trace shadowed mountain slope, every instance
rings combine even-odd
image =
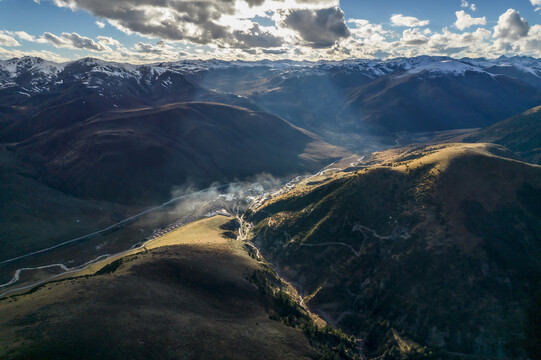
[[[327,144],[310,133],[297,128],[275,116],[242,108],[210,103],[181,103],[152,108],[105,113],[75,124],[60,124],[60,128],[52,127],[22,142],[7,146],[27,162],[41,169],[39,176],[50,186],[77,197],[124,202],[148,203],[167,199],[170,195],[172,188],[189,182],[197,186],[205,186],[215,182],[230,182],[251,177],[264,172],[278,176],[282,176],[318,170],[323,164],[340,155],[340,150]]]

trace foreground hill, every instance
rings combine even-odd
[[[0,356],[4,359],[124,359],[143,358],[147,359],[226,358],[315,359],[318,355],[300,331],[268,319],[266,298],[245,277],[259,268],[259,264],[248,256],[242,247],[242,243],[221,236],[219,226],[231,219],[220,217],[193,224],[170,235],[159,244],[149,245],[150,251],[136,253],[109,263],[96,265],[76,278],[48,284],[29,294],[0,300]]]
[[[539,295],[541,271],[541,168],[507,158],[514,155],[498,145],[476,144],[448,144],[397,149],[375,154],[361,166],[326,176],[313,177],[303,182],[290,192],[268,201],[248,214],[247,219],[254,223],[253,240],[267,258],[276,263],[282,275],[296,282],[310,308],[335,324],[364,339],[364,352],[371,357],[408,358],[432,351],[436,358],[539,358]]]
[[[463,140],[467,142],[488,142],[502,145],[514,152],[526,161],[537,164],[541,164],[541,107],[536,107],[521,114],[495,124],[493,126],[479,130],[468,136]]]

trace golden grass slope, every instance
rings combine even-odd
[[[221,236],[222,231],[219,227],[232,218],[214,217],[190,224],[147,244],[147,249],[118,259],[111,259],[81,273],[79,277],[46,284],[33,292],[0,300],[0,359],[101,359],[105,358],[126,359],[144,358],[151,359],[303,359],[318,357],[301,332],[269,319],[264,299],[256,287],[247,281],[246,277],[261,266],[247,254],[241,242]],[[102,266],[101,274],[95,271]]]

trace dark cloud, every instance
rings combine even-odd
[[[235,30],[232,34],[234,41],[232,42],[235,47],[243,49],[256,47],[259,48],[271,48],[280,47],[283,43],[283,39],[272,34],[266,31],[263,31],[260,26],[256,23],[254,23],[251,29],[247,30],[248,31]]]
[[[264,2],[265,4],[265,0],[246,0],[246,1],[249,5],[251,7],[255,6],[259,6],[263,4]]]
[[[286,50],[278,49],[265,49],[261,51],[266,54],[280,55],[288,52]]]
[[[213,44],[222,47],[245,49],[253,47],[265,49],[281,47],[285,41],[279,33],[260,26],[253,18],[251,28],[237,27],[221,21],[224,16],[238,16],[239,5],[243,3],[249,7],[265,6],[271,0],[70,0],[49,0],[61,7],[67,7],[73,10],[85,10],[101,19],[107,19],[110,24],[126,32],[133,32],[146,36],[175,41],[183,40],[202,45]],[[290,28],[296,31],[305,44],[316,48],[330,47],[338,40],[349,36],[350,34],[344,20],[344,14],[338,6],[338,0],[295,0],[294,4],[279,0],[273,0],[274,5],[282,3],[285,8],[281,14],[285,16],[282,26]],[[92,47],[91,42],[80,46]],[[317,11],[312,8],[326,7]],[[50,38],[51,43],[59,39]],[[293,9],[287,7],[293,5]]]
[[[291,10],[284,14],[283,22],[282,26],[292,29],[297,32],[304,41],[310,46],[316,48],[324,48],[333,46],[340,38],[346,38],[350,36],[350,32],[345,22],[343,11],[337,7],[314,10]]]
[[[250,30],[233,29],[218,22],[223,15],[235,15],[235,0],[201,0],[197,1],[163,0],[55,0],[56,5],[69,7],[73,9],[84,9],[101,18],[105,18],[120,29],[130,31],[149,36],[162,38],[168,40],[185,40],[199,44],[216,43],[221,46],[228,46],[240,48],[254,47],[277,47],[282,45],[282,39],[261,29],[256,22]],[[266,0],[244,0],[251,6],[257,6],[263,4]]]
[[[54,0],[56,5],[68,7],[74,10],[83,8],[98,17],[110,20],[112,24],[122,29],[149,36],[158,37],[170,40],[187,40],[201,44],[207,44],[215,40],[227,40],[229,33],[228,28],[217,23],[222,15],[233,15],[235,11],[235,0],[201,0],[197,1],[165,0]],[[255,5],[258,1],[252,1]]]

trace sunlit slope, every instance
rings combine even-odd
[[[528,111],[503,121],[499,122],[492,126],[478,131],[465,139],[467,141],[496,143],[504,146],[513,151],[526,161],[537,164],[541,164],[541,107],[537,107]]]
[[[256,287],[247,280],[247,276],[261,267],[257,261],[249,257],[243,248],[243,243],[222,236],[220,226],[231,219],[224,217],[217,217],[191,224],[148,246],[151,250],[131,255],[111,263],[102,263],[99,271],[93,275],[91,269],[79,275],[89,275],[69,280],[46,284],[33,293],[0,300],[0,357],[4,359],[137,359],[314,359],[319,357],[302,332],[270,319],[268,312],[273,306]]]
[[[305,301],[313,310],[365,340],[365,352],[373,356],[396,351],[401,343],[395,335],[430,347],[441,358],[465,355],[477,358],[516,358],[539,350],[539,335],[532,320],[538,304],[535,299],[541,277],[541,168],[507,158],[514,155],[500,146],[487,144],[448,144],[444,145],[396,149],[374,154],[362,168],[353,168],[341,173],[309,179],[287,194],[269,201],[252,212],[248,219],[255,223],[253,240],[287,277],[294,279],[302,289]]]

